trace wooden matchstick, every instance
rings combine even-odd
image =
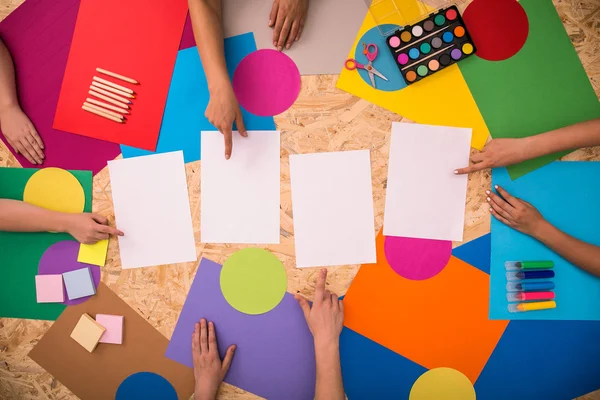
[[[87,106],[83,105],[82,108],[84,110],[97,115],[105,118],[119,123],[123,123],[123,119],[114,117],[103,112],[98,111]]]
[[[90,98],[86,98],[86,102],[95,105],[111,110],[115,111],[122,114],[128,114],[130,113],[126,109],[115,106]]]
[[[94,81],[93,83],[92,81],[92,86],[102,89],[107,91],[121,96],[127,98],[133,99],[136,97],[135,96],[129,93],[119,90],[107,85],[100,83]]]
[[[115,73],[101,68],[96,68],[96,71],[103,74],[128,82],[133,84],[137,84],[139,83],[135,80],[131,78],[121,75]]]
[[[85,101],[83,105],[96,110],[100,112],[107,113],[105,114],[110,115],[116,118],[126,119],[127,118],[122,115],[117,113],[92,104]]]
[[[96,92],[104,95],[113,99],[121,102],[125,104],[131,104],[131,101],[125,98],[112,93],[107,91],[103,89],[98,88],[94,86],[90,86],[89,89]]]
[[[124,86],[119,85],[108,80],[98,77],[94,76],[92,80],[112,87],[119,90],[132,94],[136,94],[133,90],[128,88]]]
[[[107,96],[105,96],[101,94],[91,90],[88,93],[93,96],[101,99],[122,108],[129,109],[129,106],[126,104],[113,99]]]

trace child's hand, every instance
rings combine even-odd
[[[42,164],[45,157],[43,150],[44,145],[39,135],[27,115],[17,106],[5,108],[0,115],[0,129],[4,135],[8,143],[18,154],[22,154],[30,163],[35,165]]]
[[[226,83],[220,90],[211,91],[209,103],[205,111],[205,115],[209,122],[224,135],[225,147],[225,158],[229,159],[232,152],[232,129],[234,121],[239,132],[243,137],[247,137],[247,135],[242,116],[241,110],[230,83]]]
[[[299,294],[295,296],[303,311],[309,328],[313,335],[316,346],[330,344],[332,343],[337,344],[343,327],[344,311],[343,301],[339,300],[337,295],[331,293],[325,289],[325,283],[327,275],[327,269],[322,269],[318,278],[315,293],[314,301],[311,307],[307,299]]]
[[[93,244],[101,240],[109,239],[109,235],[124,236],[124,233],[112,227],[108,226],[108,219],[100,215],[87,213],[82,213],[80,214],[65,214],[66,222],[66,227],[65,231],[70,234],[81,243],[88,244]]]
[[[192,347],[195,381],[195,389],[194,400],[215,400],[219,386],[223,380],[232,362],[236,345],[229,346],[222,363],[220,359],[214,324],[209,322],[207,331],[207,321],[201,318],[201,322],[195,324],[195,329],[192,338]]]
[[[475,154],[471,157],[473,164],[467,167],[456,170],[455,174],[465,174],[478,171],[483,169],[501,167],[515,164],[526,160],[525,147],[523,140],[519,139],[502,139],[491,140],[482,151]]]
[[[505,224],[525,234],[536,237],[543,228],[546,221],[540,212],[533,206],[529,203],[523,200],[514,197],[507,192],[501,187],[496,185],[495,188],[502,197],[490,191],[485,191],[488,195],[487,200],[491,207],[491,211],[492,215]]]
[[[303,29],[308,9],[308,0],[274,0],[270,15],[269,26],[274,27],[273,38],[273,44],[280,52],[284,47],[288,49],[292,46],[294,42],[300,39]]]

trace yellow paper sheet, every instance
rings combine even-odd
[[[357,71],[349,71],[343,68],[336,86],[343,90],[414,121],[418,123],[473,128],[471,147],[481,150],[484,146],[489,135],[489,131],[465,81],[457,65],[455,64],[449,67],[399,91],[391,92],[377,90],[372,87],[361,78]],[[364,33],[377,25],[369,12],[368,12],[348,57],[354,58],[355,48]],[[407,24],[400,15],[396,14],[385,22],[401,26]],[[406,0],[414,3],[416,10],[418,2],[411,0]],[[386,48],[379,51],[390,51]]]
[[[90,264],[97,265],[101,267],[105,265],[109,241],[110,240],[102,240],[93,245],[81,244],[80,245],[77,261],[80,262]]]

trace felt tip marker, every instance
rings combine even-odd
[[[515,313],[531,311],[543,310],[556,308],[556,301],[542,301],[540,302],[535,302],[512,304],[508,305],[508,312]]]
[[[543,281],[541,282],[524,282],[520,283],[512,282],[507,283],[506,288],[507,292],[528,291],[547,291],[555,289],[555,283],[547,281]]]
[[[510,302],[531,301],[535,300],[539,301],[544,300],[552,300],[556,298],[554,292],[548,291],[542,292],[517,292],[507,293],[507,300]]]
[[[533,279],[541,279],[552,278],[555,276],[555,272],[552,270],[529,270],[527,271],[507,272],[506,277],[508,281],[522,280]]]
[[[520,270],[525,270],[546,269],[551,269],[555,266],[553,261],[506,261],[505,264],[505,268],[507,271]]]

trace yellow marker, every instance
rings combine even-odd
[[[542,301],[540,302],[530,302],[514,304],[510,304],[508,307],[509,312],[521,312],[541,310],[550,309],[556,308],[556,301]]]

